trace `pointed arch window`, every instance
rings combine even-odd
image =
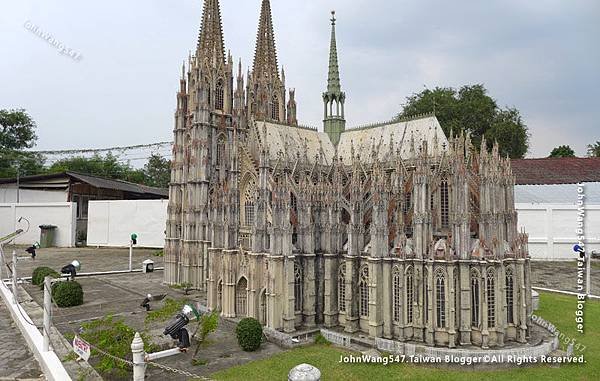
[[[399,323],[401,315],[400,311],[401,305],[401,275],[400,270],[397,266],[393,268],[392,276],[392,280],[393,290],[392,294],[393,304],[393,321]]]
[[[488,268],[486,276],[486,288],[487,306],[487,310],[488,314],[487,319],[488,327],[490,328],[495,327],[496,323],[496,318],[495,314],[496,310],[495,303],[496,299],[495,286],[495,276],[496,274],[494,268]]]
[[[245,277],[241,277],[237,284],[236,289],[236,316],[247,316],[247,280]]]
[[[216,85],[215,96],[215,109],[218,110],[224,110],[224,90],[223,83],[221,79],[220,78]]]
[[[413,324],[413,312],[414,294],[414,290],[413,271],[412,267],[408,267],[405,274],[405,279],[406,285],[405,289],[406,295],[406,308],[407,312],[406,317],[406,324]]]
[[[480,275],[478,270],[474,269],[471,272],[471,325],[474,327],[478,327],[480,323]]]
[[[427,269],[425,269],[424,272],[424,291],[425,297],[424,308],[425,324],[429,323],[429,274]]]
[[[216,165],[219,167],[225,164],[225,156],[226,152],[225,147],[226,147],[225,140],[225,136],[221,134],[217,139],[216,160]]]
[[[411,191],[407,191],[404,196],[405,196],[404,199],[403,211],[404,213],[408,213],[410,210],[412,206],[411,204],[412,202],[412,193]]]
[[[255,217],[255,204],[254,202],[256,198],[256,181],[253,179],[247,181],[244,192],[242,201],[243,205],[243,212],[244,216],[243,221],[243,225],[247,227],[251,227],[254,223]]]
[[[338,297],[337,303],[339,312],[345,313],[346,309],[346,302],[345,297],[346,299],[345,284],[345,278],[346,266],[344,262],[339,266],[338,275],[338,285],[337,283],[338,291],[337,295]]]
[[[368,288],[369,278],[369,271],[366,265],[361,268],[359,283],[359,311],[361,317],[368,317],[369,313],[369,292]]]
[[[449,189],[447,180],[442,180],[440,188],[440,205],[441,227],[447,229],[449,226]]]
[[[217,287],[217,308],[216,308],[219,312],[222,308],[222,296],[223,284],[222,280],[219,280]]]
[[[302,267],[298,262],[294,262],[294,294],[295,302],[294,304],[296,312],[301,312],[303,303],[303,284]]]
[[[207,77],[204,80],[204,86],[206,93],[207,99],[207,104],[206,104],[209,108],[212,103],[212,100],[210,87],[210,83]]]
[[[255,215],[254,206],[254,202],[250,200],[246,200],[245,207],[245,222],[246,226],[252,226],[254,223]]]
[[[268,324],[267,323],[267,304],[266,289],[263,289],[260,295],[260,309],[261,323],[264,325]]]
[[[444,270],[440,268],[436,272],[436,322],[438,328],[444,328],[446,325],[446,275]]]
[[[454,318],[455,316],[454,326],[457,327],[459,326],[459,322],[460,300],[460,294],[461,294],[459,286],[457,270],[455,267],[454,271],[454,275],[453,277],[455,298],[454,302],[455,306]]]
[[[512,268],[506,268],[506,294],[507,316],[507,323],[514,324],[514,313],[513,309],[514,301],[514,290],[513,275]]]
[[[271,107],[271,118],[275,121],[279,121],[279,115],[280,117],[279,108],[279,100],[276,94],[274,95],[273,95]]]

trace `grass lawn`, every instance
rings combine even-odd
[[[308,363],[322,370],[322,381],[335,380],[351,381],[358,380],[446,380],[474,381],[479,380],[566,380],[591,381],[600,379],[600,327],[596,327],[600,313],[600,302],[586,302],[586,324],[587,332],[583,335],[576,332],[573,313],[576,307],[575,297],[549,293],[540,293],[540,308],[536,313],[554,324],[569,337],[586,346],[584,353],[586,364],[561,365],[558,369],[545,365],[540,365],[497,371],[472,371],[444,370],[408,364],[392,364],[385,366],[378,364],[338,364],[340,355],[349,352],[332,346],[314,345],[287,351],[267,359],[253,362],[216,373],[210,376],[218,380],[287,380],[288,370],[301,363]],[[576,355],[582,354],[576,351]]]

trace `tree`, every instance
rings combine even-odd
[[[143,171],[146,178],[145,184],[151,186],[163,188],[167,188],[169,186],[171,171],[171,162],[168,160],[157,154],[152,154],[145,165]]]
[[[16,177],[17,173],[21,176],[35,174],[42,172],[43,168],[44,160],[42,156],[38,154],[23,151],[23,149],[32,148],[35,144],[37,137],[35,132],[36,124],[29,114],[23,109],[16,109],[6,110],[0,110],[0,177]]]
[[[512,158],[522,158],[527,153],[529,146],[529,135],[527,127],[523,121],[518,110],[514,108],[503,109],[498,106],[496,101],[488,95],[485,88],[482,84],[466,85],[457,90],[451,87],[437,87],[432,90],[427,89],[407,97],[407,101],[398,117],[404,117],[431,112],[435,110],[435,114],[445,134],[449,137],[451,130],[455,135],[464,132],[469,132],[476,147],[480,146],[481,139],[485,135],[490,147],[498,140],[501,153]]]
[[[600,141],[597,141],[596,143],[588,145],[588,149],[587,153],[589,157],[600,157]]]
[[[82,157],[74,157],[57,161],[48,168],[48,172],[53,173],[57,173],[67,171],[72,171],[97,176],[113,179],[122,180],[144,184],[146,179],[145,174],[140,170],[132,168],[130,164],[120,162],[118,157],[108,152],[105,157],[97,154],[90,158]]]
[[[562,145],[557,147],[552,150],[549,157],[575,157],[575,153],[573,149],[568,145]]]
[[[20,150],[27,148],[32,148],[37,140],[37,136],[35,132],[36,125],[32,118],[28,115],[26,111],[22,109],[18,109],[6,110],[0,110],[0,125],[1,129],[0,134],[0,145],[1,149]]]
[[[528,137],[527,130],[517,109],[512,108],[505,110],[500,110],[494,118],[491,127],[484,136],[492,142],[497,141],[499,145],[499,152],[503,157],[507,156],[513,158],[523,158],[528,150]]]

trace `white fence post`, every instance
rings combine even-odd
[[[129,270],[131,273],[132,269],[132,264],[133,246],[133,242],[134,241],[130,240],[129,249]]]
[[[44,280],[44,290],[43,313],[43,351],[47,353],[50,349],[49,345],[50,341],[50,331],[52,310],[51,293],[51,276],[46,276]]]
[[[12,284],[13,300],[13,304],[17,304],[18,299],[17,292],[17,255],[15,250],[13,250],[12,255]]]
[[[4,268],[5,264],[3,247],[1,243],[0,245],[0,281],[3,281],[4,277],[3,275],[4,273]]]
[[[145,361],[144,344],[139,332],[136,332],[133,340],[131,344],[131,348],[133,356],[133,381],[143,381],[145,377],[145,368],[146,366]]]

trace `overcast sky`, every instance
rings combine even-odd
[[[587,144],[600,139],[600,22],[600,2],[595,0],[535,0],[440,1],[356,0],[271,0],[279,63],[285,66],[287,86],[296,88],[299,123],[322,127],[322,92],[326,86],[331,10],[336,9],[338,21],[337,34],[342,86],[347,95],[346,112],[349,126],[390,119],[399,111],[406,97],[427,87],[483,83],[501,106],[514,106],[520,110],[532,136],[529,157],[545,157],[554,146],[568,143],[582,156]],[[109,0],[99,1],[63,0],[59,1],[1,0],[0,8],[0,108],[25,108],[38,123],[38,149],[63,149],[130,145],[171,140],[175,103],[182,60],[195,48],[201,16],[202,0]],[[237,61],[241,57],[245,71],[253,56],[260,0],[221,0],[225,44]],[[67,47],[81,54],[81,60],[71,59],[24,27],[28,21],[49,33]]]

